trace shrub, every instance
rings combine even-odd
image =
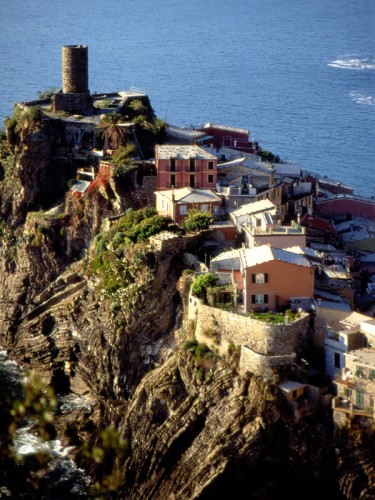
[[[185,218],[183,222],[183,226],[186,232],[190,232],[203,230],[208,229],[211,222],[212,222],[213,218],[211,214],[207,212],[203,212],[192,210],[190,210]]]
[[[218,282],[218,276],[208,273],[197,277],[192,286],[192,292],[196,297],[202,299],[205,303],[207,300],[207,288],[216,286]]]
[[[50,99],[56,92],[56,88],[52,86],[52,87],[46,89],[42,91],[38,91],[37,93],[38,99]]]
[[[146,241],[149,237],[159,233],[167,229],[169,225],[172,221],[169,217],[156,215],[143,220],[138,224],[132,228],[132,230],[128,232],[128,237],[135,242],[139,242]]]
[[[118,147],[116,151],[112,154],[111,159],[115,165],[122,166],[128,164],[134,153],[136,148],[134,144],[132,143],[128,143],[130,144],[123,145]]]

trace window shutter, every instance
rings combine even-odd
[[[268,296],[266,293],[264,296],[264,303],[268,303]]]
[[[252,304],[255,304],[256,303],[256,299],[255,295],[252,295]]]
[[[256,278],[255,274],[252,274],[252,283],[255,283],[256,282]]]
[[[268,273],[265,273],[264,276],[264,280],[266,284],[268,281]]]

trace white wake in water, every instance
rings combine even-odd
[[[353,91],[349,93],[349,95],[354,102],[358,104],[364,105],[368,105],[372,106],[375,105],[375,97],[373,96],[367,96],[363,95],[358,92],[354,91]]]
[[[375,57],[362,57],[355,55],[347,55],[345,56],[339,56],[339,58],[329,63],[328,66],[335,68],[343,69],[358,70],[371,70],[375,69]]]

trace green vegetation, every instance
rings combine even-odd
[[[196,278],[192,286],[192,291],[195,296],[200,299],[205,303],[207,303],[207,289],[216,286],[218,282],[218,276],[208,273],[199,276]]]
[[[266,161],[268,161],[272,163],[278,163],[280,162],[280,158],[278,155],[274,155],[272,152],[265,150],[261,150],[258,154]]]
[[[115,113],[109,113],[102,116],[97,128],[101,133],[104,140],[104,151],[110,148],[115,150],[123,144],[127,135],[128,131],[121,126],[121,124],[124,120],[121,114]]]
[[[184,349],[191,353],[193,360],[193,365],[196,369],[196,380],[198,383],[202,383],[210,379],[211,372],[215,367],[217,363],[221,358],[213,352],[206,344],[200,343],[195,339],[187,341],[184,345]]]
[[[41,113],[39,107],[25,108],[16,106],[12,117],[6,117],[4,121],[9,145],[11,151],[21,146],[28,135],[40,129],[41,123]]]
[[[91,493],[94,498],[111,498],[119,489],[125,479],[124,473],[117,468],[116,464],[129,454],[129,445],[128,440],[121,438],[117,430],[107,427],[99,432],[98,438],[92,447],[84,445],[83,450],[84,455],[101,468],[97,472],[97,479],[91,488]]]
[[[2,425],[0,436],[0,463],[2,471],[2,493],[13,498],[68,498],[70,492],[65,490],[65,484],[60,485],[53,480],[53,470],[59,468],[61,459],[47,443],[57,437],[56,421],[56,415],[59,410],[58,403],[53,388],[34,372],[30,371],[26,375],[25,383],[12,389],[11,394],[1,395],[2,403],[0,410]],[[111,498],[124,482],[124,477],[116,465],[129,454],[129,446],[127,440],[122,439],[117,430],[107,427],[100,430],[97,437],[90,443],[83,443],[79,436],[77,420],[68,423],[66,428],[70,444],[75,447],[75,452],[84,458],[88,470],[95,473],[95,482],[91,483],[89,494],[90,498]],[[34,452],[20,455],[16,453],[15,442],[19,430],[27,424],[39,443]]]
[[[260,312],[250,311],[249,315],[252,319],[256,319],[262,321],[273,324],[285,324],[285,318],[288,317],[291,322],[300,317],[300,313],[294,313],[290,310],[288,310],[283,313],[278,313],[270,311],[262,313]]]
[[[186,232],[192,232],[196,231],[205,230],[209,228],[209,226],[213,219],[212,214],[208,212],[201,212],[198,210],[190,210],[185,218],[183,222],[183,226]]]
[[[121,166],[128,165],[131,161],[133,155],[136,149],[134,144],[132,143],[128,143],[130,144],[119,146],[116,151],[112,154],[111,159],[112,162],[117,166]]]
[[[130,143],[126,145],[119,146],[113,154],[112,153],[111,160],[115,166],[114,170],[113,177],[121,182],[123,187],[126,188],[133,187],[132,174],[137,167],[131,163],[133,155],[136,149],[133,143]]]
[[[52,98],[54,94],[55,94],[57,89],[53,86],[51,87],[46,89],[42,91],[38,91],[37,95],[40,100],[48,99]]]
[[[102,99],[104,100],[100,100],[96,101],[95,106],[96,108],[101,109],[105,109],[109,107],[111,101],[107,99]]]
[[[92,261],[90,266],[91,270],[101,278],[101,292],[121,309],[130,311],[130,308],[136,305],[140,308],[143,307],[145,301],[154,276],[155,257],[150,247],[146,244],[150,236],[169,228],[172,219],[158,216],[154,209],[147,208],[136,211],[131,210],[117,221],[109,231],[96,237]]]

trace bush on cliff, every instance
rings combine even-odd
[[[206,304],[207,300],[207,288],[214,287],[218,284],[218,277],[215,275],[208,273],[209,274],[204,274],[197,277],[192,286],[192,292],[197,298],[202,299]]]

